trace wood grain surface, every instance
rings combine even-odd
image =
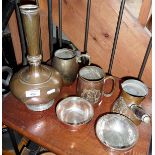
[[[152,0],[143,0],[139,15],[139,20],[143,27],[145,27],[147,23],[149,17],[150,11],[151,13]]]
[[[114,102],[118,96],[120,92],[120,83],[118,79],[117,80],[116,90],[112,96],[107,98],[105,97],[102,98],[102,102],[94,107],[95,113],[93,119],[87,124],[82,128],[78,130],[73,132],[67,127],[62,124],[57,118],[55,111],[55,107],[59,101],[68,96],[76,95],[76,82],[71,86],[63,88],[59,97],[51,108],[45,111],[41,112],[34,112],[27,109],[25,105],[18,100],[11,94],[4,98],[3,99],[2,112],[3,123],[35,142],[48,149],[52,152],[62,155],[116,155],[116,152],[108,152],[104,147],[99,141],[96,136],[95,131],[95,125],[98,118],[105,113],[109,112]],[[151,124],[147,125],[143,123],[138,127],[139,135],[139,139],[137,143],[133,149],[128,152],[123,153],[119,153],[119,155],[147,155],[150,141],[151,133]],[[142,105],[148,114],[149,113],[151,115],[152,104],[151,97],[151,89],[148,96],[144,100]],[[106,83],[105,89],[108,89],[110,87],[110,83]]]
[[[22,63],[22,53],[20,41],[19,35],[17,22],[16,17],[15,11],[14,10],[9,21],[8,26],[11,33],[12,41],[15,53],[17,63],[19,64]]]
[[[120,5],[120,1],[114,0],[93,0],[91,5],[90,22],[90,26],[88,40],[88,52],[92,58],[92,62],[99,65],[107,72],[108,70],[112,47],[118,16]],[[121,26],[120,33],[117,46],[115,59],[114,62],[112,72],[113,75],[118,77],[131,76],[137,77],[142,63],[143,59],[149,40],[149,35],[145,31],[137,19],[133,17],[131,13],[125,8]],[[80,1],[76,0],[70,1],[72,0],[63,0],[62,7],[63,11],[63,31],[70,40],[82,51],[83,49],[85,21],[86,11],[86,1],[84,0]],[[152,76],[152,67],[151,60],[152,56],[150,54],[142,79],[145,82],[151,87],[152,81],[151,74]],[[54,22],[58,25],[58,1],[53,1],[53,18]]]

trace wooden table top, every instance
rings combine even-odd
[[[55,107],[58,101],[59,100],[68,96],[72,95],[76,95],[76,82],[71,86],[63,88],[61,94],[53,106],[49,109],[42,112],[36,112],[28,110],[25,105],[15,98],[11,93],[3,99],[2,112],[2,119],[4,124],[20,133],[20,134],[25,136],[34,142],[35,142],[44,147],[57,154],[64,155],[104,155],[108,154],[113,155],[118,153],[114,152],[107,152],[101,143],[100,143],[95,134],[95,128],[94,128],[96,120],[99,116],[107,112],[109,112],[114,102],[118,96],[120,92],[119,87],[120,83],[118,79],[116,79],[117,83],[116,86],[116,90],[111,97],[103,97],[100,105],[94,107],[95,113],[92,121],[88,123],[85,127],[73,132],[65,126],[57,119],[55,111]],[[138,126],[139,134],[139,139],[137,143],[132,150],[126,153],[120,153],[122,154],[143,155],[147,155],[149,147],[152,130],[151,124],[146,124],[142,123]],[[149,94],[142,103],[142,105],[148,114],[149,113],[151,116],[152,105],[151,90],[149,90]],[[107,89],[110,85],[106,84]]]

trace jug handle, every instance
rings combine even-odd
[[[79,55],[78,53],[76,59],[77,63],[82,63],[82,58],[81,60],[82,57],[86,58],[89,62],[88,65],[90,65],[91,64],[90,57],[88,54],[81,54]]]
[[[137,117],[142,121],[145,123],[148,123],[146,124],[150,123],[151,119],[149,115],[147,114],[146,113],[143,108],[135,104],[133,104],[129,107],[136,116]]]
[[[109,97],[113,94],[116,87],[116,81],[114,77],[112,76],[106,76],[104,79],[104,84],[106,81],[107,80],[111,79],[113,81],[112,90],[111,89],[110,93],[105,93],[103,89],[102,95],[106,97]]]

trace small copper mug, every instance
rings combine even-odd
[[[77,95],[85,99],[90,102],[90,103],[94,105],[95,104],[100,102],[102,96],[109,97],[113,94],[115,87],[115,81],[114,77],[110,76],[106,76],[106,75],[102,69],[102,68],[95,66],[86,66],[82,68],[81,68],[79,72],[77,87]],[[113,81],[113,85],[112,89],[110,93],[105,93],[103,89],[103,86],[108,79],[114,80]]]

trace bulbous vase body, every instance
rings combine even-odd
[[[49,108],[53,105],[54,101],[55,98],[59,95],[62,85],[62,80],[60,75],[58,71],[49,66],[42,65],[39,67],[40,71],[38,72],[32,72],[29,67],[26,67],[22,69],[13,76],[10,82],[10,87],[11,91],[21,102],[25,103],[28,108],[34,111],[40,111],[45,110]]]

